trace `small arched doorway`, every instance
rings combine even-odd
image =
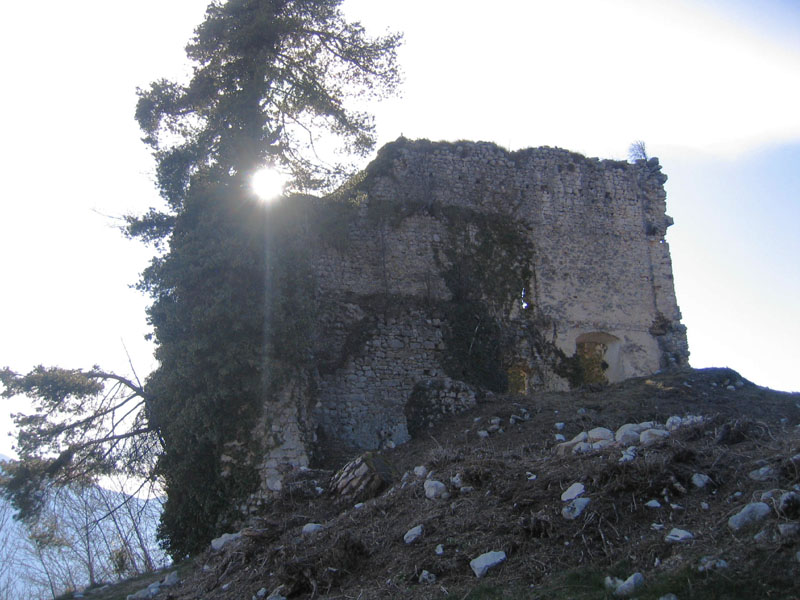
[[[604,332],[591,332],[579,335],[576,339],[576,356],[582,369],[584,383],[606,383],[618,381],[621,377],[620,372],[619,356],[620,338]]]
[[[508,392],[512,394],[525,395],[529,392],[529,381],[530,371],[525,364],[514,364],[507,370],[508,388]]]

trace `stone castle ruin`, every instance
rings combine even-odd
[[[257,429],[265,447],[261,469],[264,492],[280,489],[284,471],[343,453],[401,444],[448,414],[465,410],[491,392],[531,393],[540,390],[563,390],[589,383],[613,382],[688,363],[688,344],[676,299],[666,230],[673,222],[666,214],[664,181],[657,158],[635,163],[589,158],[564,150],[544,147],[510,152],[490,143],[409,141],[402,138],[384,147],[366,171],[326,201],[328,218],[321,230],[308,236],[309,265],[314,279],[312,330],[314,365],[285,383]]]

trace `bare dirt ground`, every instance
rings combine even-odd
[[[565,393],[542,393],[524,397],[493,396],[472,411],[450,419],[401,447],[381,453],[398,474],[392,486],[360,507],[314,489],[327,486],[330,471],[303,472],[266,514],[219,552],[207,551],[182,570],[182,584],[159,593],[158,598],[176,600],[203,599],[249,600],[262,590],[297,599],[452,598],[460,600],[486,598],[611,598],[602,581],[608,574],[623,579],[638,571],[646,581],[634,597],[655,600],[671,592],[681,600],[717,598],[800,598],[800,535],[779,534],[779,525],[797,523],[800,511],[779,513],[773,498],[771,515],[753,529],[733,533],[727,519],[771,489],[800,489],[800,395],[777,392],[755,386],[727,368],[681,371]],[[644,449],[630,462],[620,464],[621,448],[614,447],[578,455],[554,455],[556,423],[562,423],[566,439],[600,425],[614,430],[626,423],[665,421],[672,416],[701,415],[705,420],[673,431],[670,437]],[[561,493],[576,481],[584,484],[590,504],[576,520],[564,519]],[[470,560],[488,551],[504,551],[508,559],[479,580],[469,566]],[[426,499],[422,478],[413,474],[414,467],[422,465],[434,473],[428,476],[448,484],[449,499]],[[688,542],[668,543],[664,537],[673,527],[688,531],[695,537]],[[728,567],[698,571],[702,557],[723,558]],[[425,529],[421,539],[406,545],[403,534],[419,524]],[[750,478],[748,473],[769,465],[773,474],[762,482]],[[482,439],[476,432],[486,429],[498,417],[502,429]],[[303,537],[301,527],[311,522],[323,524],[324,530]],[[708,486],[698,489],[691,482],[695,472],[711,477]],[[471,491],[461,493],[449,480],[458,474]],[[423,570],[435,575],[435,583],[419,583]],[[511,415],[521,416],[525,408],[530,418],[511,424]],[[659,500],[660,509],[646,506],[650,500]],[[113,589],[100,598],[115,598]]]

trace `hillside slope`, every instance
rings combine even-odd
[[[219,550],[200,555],[179,585],[163,589],[156,597],[175,600],[267,597],[308,598],[614,598],[604,585],[606,575],[624,580],[638,571],[645,582],[634,594],[639,599],[659,599],[670,593],[679,598],[800,598],[800,520],[800,464],[800,395],[761,389],[727,368],[673,372],[570,393],[546,393],[525,397],[493,396],[473,410],[429,430],[428,434],[380,455],[397,472],[392,486],[356,507],[357,498],[338,499],[328,489],[331,471],[301,472],[268,513]],[[559,455],[555,435],[561,433],[567,440],[601,426],[615,431],[625,423],[655,422],[655,428],[672,418],[669,436],[639,447],[630,460],[619,462],[630,442],[573,454],[569,446]],[[507,559],[478,579],[469,562],[489,551],[504,552]],[[758,523],[734,530],[728,521],[749,504],[762,502]],[[425,479],[444,482],[448,498],[427,499]],[[563,494],[577,482],[585,488],[576,504]],[[693,535],[686,541],[666,540],[674,528]],[[421,524],[422,535],[409,544],[403,536]],[[301,529],[308,523],[322,524],[320,531],[304,535]],[[113,599],[113,589],[95,597]]]

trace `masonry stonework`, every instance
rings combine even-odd
[[[539,148],[510,152],[490,143],[409,141],[402,138],[384,147],[362,176],[319,205],[336,215],[318,234],[308,231],[311,267],[315,280],[314,370],[303,375],[307,391],[299,395],[297,384],[283,396],[278,420],[272,419],[262,469],[266,488],[278,488],[281,468],[303,466],[337,452],[373,449],[402,442],[445,415],[469,408],[487,392],[561,390],[587,383],[613,382],[688,363],[688,345],[674,291],[671,261],[665,234],[672,221],[666,214],[664,180],[657,159],[632,163],[587,158],[561,149]]]

